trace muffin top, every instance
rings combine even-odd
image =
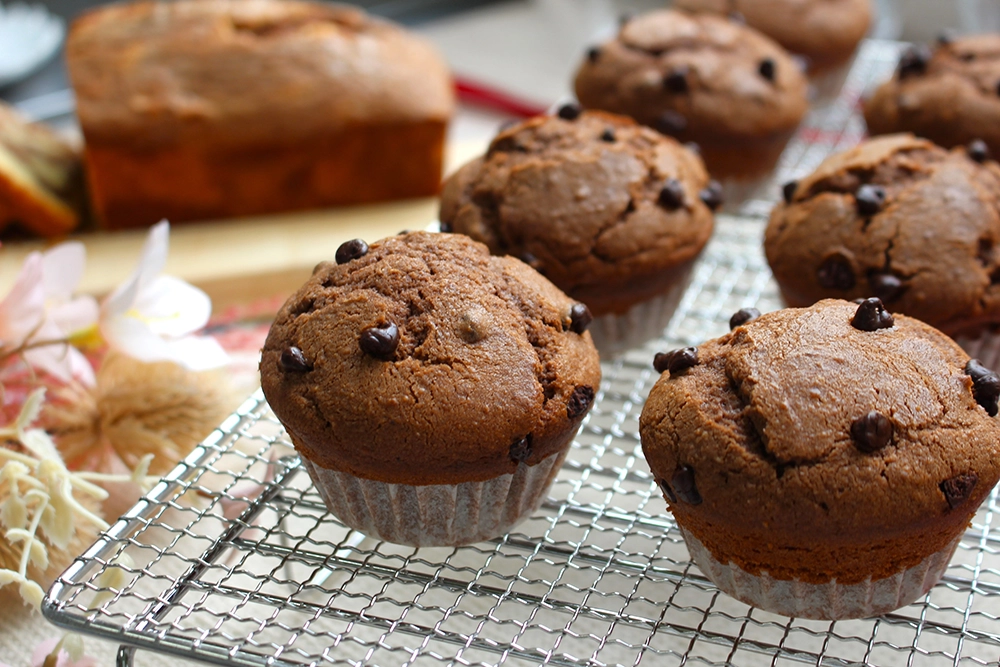
[[[915,319],[887,313],[875,298],[861,304],[827,299],[805,309],[787,309],[760,316],[697,348],[677,355],[651,391],[639,421],[643,451],[679,523],[692,531],[721,562],[733,561],[752,571],[766,569],[776,578],[836,578],[841,584],[884,577],[941,549],[960,532],[1000,476],[1000,424],[996,419],[1000,378],[969,358],[945,335]],[[879,573],[877,543],[897,548],[903,539],[902,555]],[[823,562],[824,554],[841,553],[844,543],[860,546],[860,556],[851,563]]]
[[[869,28],[871,21],[871,0],[676,0],[674,7],[688,11],[727,14],[736,13],[742,16],[747,24],[773,39],[789,51],[807,56],[811,69],[819,70],[844,60],[852,53]]]
[[[912,47],[903,53],[894,76],[880,87],[864,104],[864,115],[871,135],[908,131],[947,147],[962,145],[976,139],[983,139],[994,153],[1000,155],[1000,34],[988,34],[951,39],[945,36],[933,51],[925,46]]]
[[[807,111],[807,81],[799,66],[780,45],[755,30],[725,17],[709,14],[694,15],[671,10],[657,10],[627,20],[615,38],[590,50],[576,74],[575,92],[583,106],[625,114],[666,134],[700,142],[719,141],[735,138],[763,138],[793,130]]]
[[[593,401],[600,379],[599,357],[585,328],[591,319],[586,309],[568,298],[543,277],[516,258],[490,256],[486,247],[460,235],[413,232],[375,242],[370,247],[358,240],[346,243],[337,251],[337,262],[320,263],[309,280],[282,306],[264,344],[260,365],[262,388],[272,409],[287,430],[298,452],[319,466],[383,482],[419,485],[480,481],[513,472],[520,461],[535,464],[566,445]]]
[[[595,315],[625,311],[634,303],[662,291],[675,278],[671,270],[694,259],[710,237],[713,227],[712,208],[720,203],[717,184],[711,184],[700,157],[675,141],[622,116],[598,112],[580,112],[578,107],[567,105],[555,116],[536,117],[499,132],[485,156],[469,162],[447,180],[443,188],[440,216],[443,227],[486,243],[494,254],[510,254],[528,262],[571,296],[587,304]]]
[[[786,201],[775,206],[765,233],[765,254],[789,305],[804,306],[826,297],[852,298],[878,296],[894,311],[913,316],[951,333],[1000,319],[1000,166],[988,159],[982,142],[948,151],[911,135],[893,135],[872,139],[824,161],[810,177],[785,186]]]

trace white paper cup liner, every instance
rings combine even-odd
[[[455,546],[474,543],[502,535],[538,508],[566,456],[568,447],[531,466],[520,463],[515,472],[480,482],[420,486],[380,482],[321,467],[302,457],[305,467],[329,510],[347,526],[369,536],[399,544],[414,546]]]
[[[810,101],[815,106],[829,104],[837,100],[856,59],[857,50],[853,56],[842,64],[815,75],[809,77],[810,91]]]
[[[593,341],[602,359],[609,359],[641,345],[646,342],[660,337],[670,321],[685,292],[691,277],[690,269],[668,290],[650,299],[638,303],[623,314],[608,314],[595,318],[588,328],[591,333]]]
[[[961,537],[956,537],[947,547],[930,555],[917,565],[889,577],[847,585],[839,584],[834,580],[826,584],[816,584],[793,580],[780,580],[770,577],[767,573],[751,574],[733,563],[723,564],[714,558],[693,534],[681,528],[689,553],[702,572],[722,591],[743,602],[766,611],[792,617],[830,620],[873,617],[895,610],[912,602],[924,595],[940,580]]]

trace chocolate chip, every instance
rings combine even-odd
[[[970,498],[978,482],[978,475],[974,472],[960,474],[941,482],[939,487],[943,493],[950,508],[954,509],[961,505]]]
[[[860,330],[870,332],[882,329],[891,328],[894,324],[894,317],[885,309],[881,300],[875,297],[864,300],[858,307],[854,316],[851,321],[852,326]]]
[[[322,261],[313,267],[312,275],[316,274],[322,270],[324,270],[330,266],[330,263],[327,261]]]
[[[387,360],[393,356],[399,344],[399,329],[393,322],[388,324],[367,328],[362,331],[359,338],[359,345],[362,351],[369,355],[380,359]]]
[[[570,330],[578,334],[582,334],[593,320],[593,316],[587,306],[581,303],[575,303],[570,310]]]
[[[851,424],[850,432],[856,447],[863,452],[870,453],[880,450],[892,442],[894,430],[893,424],[888,418],[876,411],[871,411],[864,416],[857,419]]]
[[[775,80],[776,70],[776,64],[774,60],[770,58],[765,58],[760,63],[758,69],[759,74],[764,78],[772,82]]]
[[[601,52],[600,48],[596,46],[591,46],[587,51],[587,59],[592,63],[596,62],[600,58]]]
[[[721,207],[723,201],[722,187],[718,181],[713,180],[709,182],[708,186],[699,192],[699,197],[704,204],[714,211]]]
[[[677,498],[689,504],[696,505],[701,503],[702,499],[695,482],[694,471],[689,465],[681,465],[676,470],[671,481],[671,486]]]
[[[924,45],[914,45],[906,49],[900,58],[897,70],[900,79],[905,78],[911,75],[919,75],[926,72],[927,65],[932,55],[930,49]]]
[[[886,199],[886,191],[881,186],[866,184],[859,187],[855,194],[856,205],[859,215],[867,217],[877,214],[882,208]]]
[[[794,196],[798,186],[798,182],[793,180],[785,183],[782,187],[783,198],[786,203],[792,203]]]
[[[576,120],[582,112],[582,109],[579,104],[573,103],[567,103],[560,106],[557,112],[558,117],[570,121]]]
[[[761,315],[760,311],[752,307],[747,308],[742,308],[732,315],[729,321],[730,331],[757,318]]]
[[[600,139],[605,142],[612,143],[616,141],[616,134],[612,128],[605,128],[600,136]]]
[[[569,420],[574,420],[583,415],[588,411],[593,401],[595,394],[594,389],[590,386],[584,385],[576,386],[567,403],[567,416]]]
[[[852,300],[851,299],[851,303],[853,303],[857,305],[859,305],[865,301],[865,299],[860,297]]]
[[[855,283],[855,276],[847,259],[840,255],[832,255],[822,262],[817,271],[817,280],[820,286],[827,289],[848,290],[854,287]]]
[[[689,70],[685,65],[677,68],[665,75],[663,81],[664,87],[668,92],[679,94],[688,92],[689,88],[687,77]]]
[[[667,110],[661,114],[654,124],[655,129],[666,135],[676,135],[685,131],[688,124],[686,118],[681,114],[672,110]]]
[[[511,445],[509,449],[509,457],[516,463],[520,463],[525,461],[530,457],[532,441],[530,434],[522,438],[516,439]]]
[[[902,294],[904,290],[904,286],[900,278],[890,273],[873,274],[869,278],[869,282],[873,294],[885,303],[891,303],[898,299]]]
[[[972,62],[976,59],[976,55],[973,53],[964,53],[959,55],[959,59],[964,62],[968,63]]]
[[[291,346],[282,351],[279,361],[283,370],[290,372],[301,373],[311,371],[313,368],[312,364],[307,361],[301,349],[295,346]]]
[[[665,352],[657,353],[654,357],[653,365],[655,370],[660,373],[668,371],[673,375],[699,364],[697,347],[686,347]]]
[[[984,408],[991,417],[998,415],[998,399],[1000,399],[1000,375],[987,368],[977,359],[971,359],[965,366],[965,372],[973,380],[973,394],[977,403]]]
[[[664,495],[671,503],[677,503],[677,498],[673,491],[665,480],[659,477],[656,481],[659,487]]]
[[[453,228],[452,224],[447,222],[441,221],[439,225],[440,232],[445,233],[453,233]]]
[[[986,143],[980,139],[976,139],[969,143],[967,147],[967,153],[970,158],[978,163],[982,163],[991,158],[990,151]]]
[[[663,185],[658,196],[658,201],[660,205],[669,210],[676,210],[684,205],[685,192],[681,183],[676,179],[671,178]]]
[[[341,244],[336,252],[335,256],[336,264],[341,265],[361,257],[368,253],[369,247],[366,242],[360,239],[354,239]]]

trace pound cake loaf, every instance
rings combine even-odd
[[[874,135],[902,132],[911,132],[946,147],[961,146],[977,139],[984,141],[995,155],[1000,155],[1000,33],[958,37],[942,36],[935,49],[922,45],[915,45],[903,52],[893,77],[878,88],[864,104],[864,114],[869,132]]]
[[[744,24],[713,14],[692,14],[671,10],[658,10],[637,16],[624,23],[615,38],[589,50],[575,77],[575,93],[583,107],[624,114],[684,142],[697,142],[710,174],[719,179],[753,180],[769,173],[807,110],[808,82],[800,67],[783,48],[769,38]]]
[[[440,212],[441,228],[468,235],[488,245],[493,254],[509,254],[525,260],[573,298],[585,303],[596,319],[590,329],[602,356],[620,352],[660,335],[684,292],[692,266],[714,230],[713,210],[721,204],[718,183],[711,182],[698,155],[675,141],[622,116],[600,112],[583,112],[573,104],[563,106],[556,115],[533,118],[500,131],[483,157],[472,160],[448,179],[443,188]]]
[[[968,357],[949,337],[915,319],[888,313],[877,298],[858,303],[826,299],[809,308],[783,310],[755,317],[741,312],[729,334],[701,345],[658,355],[654,365],[663,373],[651,391],[640,418],[641,447],[697,566],[723,591],[754,606],[784,615],[826,619],[869,617],[888,612],[918,599],[940,579],[964,531],[1000,476],[999,376]]]
[[[586,310],[517,258],[491,256],[485,246],[460,235],[413,232],[368,245],[359,240],[347,242],[336,252],[336,263],[320,263],[311,279],[283,305],[266,339],[260,364],[263,391],[276,416],[284,426],[330,511],[348,526],[375,537],[416,546],[458,545],[500,536],[540,504],[600,386],[600,363],[586,326]]]
[[[922,320],[952,335],[979,332],[987,325],[1000,322],[1000,165],[989,158],[988,150],[981,141],[949,151],[907,134],[872,138],[847,151],[829,157],[807,178],[784,185],[785,200],[774,208],[765,232],[764,247],[772,272],[788,305],[805,306],[829,297],[849,299],[877,296],[891,309]]]
[[[67,64],[86,145],[86,161],[94,208],[104,226],[116,228],[146,225],[168,217],[172,222],[274,212],[436,194],[440,183],[445,132],[454,104],[452,84],[445,62],[428,42],[349,6],[284,0],[181,0],[174,2],[140,2],[103,6],[84,15],[73,24],[66,45]]]

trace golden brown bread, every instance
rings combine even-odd
[[[445,130],[455,102],[447,66],[431,45],[391,24],[344,6],[284,0],[181,0],[177,2],[141,2],[101,7],[76,20],[67,42],[67,62],[86,143],[86,158],[95,209],[106,226],[113,228],[147,225],[166,216],[174,221],[224,217],[435,194],[440,182]]]
[[[58,236],[70,232],[79,225],[83,190],[81,160],[78,148],[73,147],[44,125],[31,123],[11,108],[0,102],[0,230],[12,223],[18,223],[24,228],[43,236]]]

